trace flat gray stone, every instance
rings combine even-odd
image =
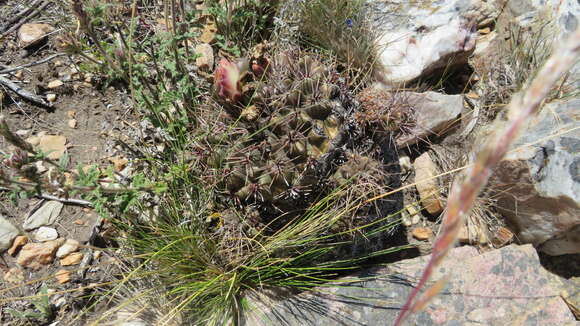
[[[32,214],[27,217],[23,225],[23,228],[28,231],[38,228],[41,226],[47,226],[53,224],[57,219],[63,207],[63,203],[56,201],[49,201],[45,203]]]
[[[422,93],[410,92],[405,92],[400,95],[413,108],[414,112],[415,125],[411,129],[411,130],[396,138],[397,147],[402,148],[415,144],[432,136],[441,136],[448,132],[453,124],[459,121],[460,116],[463,109],[463,97],[460,95],[447,95],[430,91]]]
[[[434,274],[432,280],[437,280],[445,275],[449,275],[449,281],[441,293],[428,303],[424,310],[410,316],[404,325],[436,325],[456,326],[471,325],[513,325],[578,325],[559,292],[569,286],[568,281],[548,272],[541,266],[535,249],[530,245],[512,245],[480,255],[474,247],[462,247],[451,250],[448,256]],[[341,287],[318,288],[319,293],[308,292],[278,301],[252,299],[256,310],[249,311],[245,325],[313,325],[317,326],[336,325],[392,325],[412,288],[421,274],[430,256],[425,256],[392,264],[388,267],[373,269],[356,275],[362,282],[349,277],[340,279]],[[353,283],[344,283],[353,279]]]

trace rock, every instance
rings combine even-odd
[[[414,110],[414,116],[415,122],[411,130],[396,138],[396,143],[399,148],[405,148],[431,136],[441,136],[448,132],[453,124],[460,121],[460,116],[463,109],[463,97],[459,95],[446,95],[434,92],[417,93],[411,92],[406,92],[400,95]]]
[[[17,259],[17,263],[21,266],[33,269],[40,269],[43,265],[47,265],[53,262],[55,254],[57,250],[64,241],[63,239],[59,239],[40,243],[29,243],[23,246]]]
[[[571,282],[548,271],[542,267],[535,249],[529,245],[519,246],[512,245],[479,255],[476,248],[466,246],[452,249],[439,267],[435,269],[432,280],[437,280],[446,275],[449,280],[440,294],[428,303],[422,311],[411,314],[404,325],[434,326],[439,325],[510,325],[517,326],[554,325],[577,325],[574,317],[561,297],[559,292],[571,286]],[[424,256],[391,264],[387,267],[376,268],[339,279],[340,287],[325,287],[277,301],[271,299],[250,297],[251,304],[256,306],[255,312],[246,314],[246,324],[258,326],[275,324],[320,326],[325,325],[392,325],[408,295],[423,271],[430,256]]]
[[[494,235],[493,242],[494,246],[499,247],[511,242],[513,240],[514,234],[509,229],[504,227],[500,227],[495,233]]]
[[[414,229],[413,228],[412,235],[413,237],[418,240],[422,241],[426,241],[432,238],[433,236],[433,231],[429,228],[422,227],[418,227]]]
[[[38,173],[41,174],[47,171],[48,169],[44,166],[43,161],[38,161],[34,163],[34,164],[36,168]]]
[[[3,278],[5,282],[16,284],[20,284],[25,280],[24,271],[20,268],[16,267],[12,267],[6,272],[4,274]]]
[[[16,131],[15,134],[22,137],[22,136],[26,136],[30,131],[30,129],[20,129]]]
[[[440,193],[440,186],[439,186],[436,178],[433,177],[437,175],[436,165],[431,159],[428,153],[424,153],[416,159],[414,163],[415,173],[415,181],[421,202],[426,211],[433,215],[438,215],[443,209]]]
[[[462,225],[459,231],[458,238],[459,243],[470,244],[485,244],[489,241],[485,231],[484,231],[480,225],[476,225],[475,223],[467,222],[467,224]]]
[[[410,217],[411,226],[419,223],[421,219],[420,212],[419,208],[417,207],[415,203],[412,204],[406,207],[406,209]]]
[[[578,130],[578,109],[580,105],[580,98],[547,104],[536,118],[525,126],[522,132],[513,145],[512,149],[498,165],[490,181],[490,188],[496,191],[497,208],[507,218],[509,227],[515,232],[515,238],[522,243],[530,243],[549,255],[580,253],[580,130]]]
[[[75,129],[77,126],[77,120],[75,119],[70,119],[68,122],[68,126],[73,129]]]
[[[55,277],[56,279],[59,284],[63,284],[69,282],[71,279],[71,272],[67,270],[61,269],[55,273]]]
[[[30,144],[34,146],[37,146],[40,142],[40,137],[38,136],[32,136],[28,138],[25,141]]]
[[[128,160],[127,158],[119,156],[116,156],[114,157],[109,158],[109,162],[113,163],[115,171],[119,172],[123,170],[127,165],[129,161]]]
[[[406,173],[412,170],[412,165],[409,156],[400,156],[399,159],[399,164],[401,168],[402,172]]]
[[[202,43],[205,43],[210,44],[214,42],[215,42],[217,30],[217,26],[216,26],[215,22],[209,21],[204,27],[201,35],[198,40]]]
[[[55,160],[59,159],[63,156],[66,149],[65,145],[66,143],[66,138],[63,136],[47,135],[43,135],[45,136],[40,137],[39,147],[42,152],[46,154],[48,158]]]
[[[211,70],[214,65],[214,56],[212,46],[206,43],[200,43],[195,48],[195,53],[200,56],[196,58],[196,65],[199,69],[206,70]]]
[[[63,258],[60,259],[60,263],[63,267],[64,266],[76,265],[80,263],[83,257],[83,253],[77,252],[73,252]]]
[[[372,20],[378,35],[379,60],[385,68],[383,76],[386,83],[395,86],[400,86],[422,78],[430,77],[432,73],[452,65],[466,65],[468,56],[474,51],[477,34],[476,26],[489,24],[499,15],[502,6],[492,1],[470,0],[446,0],[426,3],[422,2],[392,1],[372,0],[370,4]]]
[[[578,26],[580,7],[580,3],[575,0],[508,0],[506,8],[512,19],[515,23],[522,27],[529,27],[537,22],[540,18],[546,27],[552,30],[556,37],[560,38],[567,34],[574,32]]]
[[[63,207],[63,203],[56,201],[48,201],[33,213],[32,215],[28,216],[23,224],[23,228],[28,231],[35,229],[41,226],[45,226],[53,224],[57,219]]]
[[[532,38],[541,38],[543,42],[548,40],[547,47],[543,46],[534,39],[529,44],[536,45],[531,50],[534,55],[541,58],[546,48],[550,49],[549,41],[557,42],[565,38],[576,30],[579,25],[580,19],[580,3],[576,0],[508,0],[504,12],[505,20],[511,24],[521,27]],[[571,70],[564,88],[568,88],[572,90],[580,88],[580,65],[575,65]]]
[[[47,101],[52,103],[56,101],[57,97],[57,95],[53,93],[50,93],[46,95],[46,97]]]
[[[65,84],[60,80],[52,80],[54,81],[50,81],[47,85],[47,88],[50,89],[54,89],[59,87]]]
[[[35,233],[35,240],[40,242],[44,242],[48,241],[55,240],[58,238],[58,234],[56,229],[49,227],[41,226]]]
[[[19,230],[13,225],[7,219],[0,215],[0,253],[4,251],[10,247],[12,242],[19,234]]]
[[[28,47],[33,45],[37,43],[46,38],[47,34],[48,34],[54,31],[54,29],[51,25],[38,23],[28,23],[21,26],[18,31],[18,37],[20,40],[20,45],[23,47]]]
[[[67,239],[64,244],[60,247],[56,253],[56,257],[58,258],[62,258],[78,250],[79,248],[80,243],[76,240],[72,239]]]
[[[9,255],[14,256],[15,256],[19,249],[27,243],[28,243],[29,240],[27,236],[17,236],[14,240],[11,247],[7,251]]]

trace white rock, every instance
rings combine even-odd
[[[57,250],[56,255],[57,258],[62,258],[68,255],[73,252],[77,251],[79,249],[79,245],[80,245],[78,241],[73,239],[67,239],[63,245]]]
[[[42,242],[48,241],[55,240],[58,238],[58,234],[56,230],[56,229],[49,227],[41,226],[43,227],[38,228],[34,235],[35,240]]]
[[[56,201],[48,201],[31,215],[27,217],[22,227],[27,231],[35,229],[41,226],[50,225],[56,221],[63,207],[63,203]]]
[[[0,253],[10,248],[11,244],[15,237],[19,235],[19,230],[11,223],[7,219],[0,215]]]
[[[410,158],[407,156],[400,156],[399,159],[399,164],[401,168],[402,172],[406,173],[412,170],[412,166]]]
[[[17,130],[15,133],[20,136],[26,136],[30,131],[30,129],[19,129],[21,130]]]
[[[48,102],[52,102],[51,103],[56,101],[57,97],[57,95],[53,93],[50,93],[46,95],[46,98]]]
[[[517,240],[523,243],[531,243],[547,254],[556,255],[580,253],[580,134],[578,118],[580,99],[576,99],[548,104],[542,110],[539,116],[525,126],[524,130],[511,148],[513,149],[497,167],[490,181],[490,188],[497,191],[497,206],[513,228]]]
[[[386,83],[395,86],[403,85],[426,76],[435,71],[451,65],[462,65],[467,63],[467,58],[475,48],[475,42],[477,35],[476,26],[490,23],[499,14],[501,6],[492,1],[483,2],[479,0],[443,0],[426,4],[420,1],[406,1],[402,0],[388,1],[375,0],[370,2],[372,17],[378,34],[379,60],[385,68],[384,78]]]

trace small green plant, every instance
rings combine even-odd
[[[5,311],[14,317],[31,322],[36,322],[47,323],[51,321],[54,317],[54,310],[52,305],[49,300],[48,288],[44,283],[40,288],[39,292],[35,298],[31,299],[31,302],[35,309],[36,310],[31,310],[19,311],[9,308]]]

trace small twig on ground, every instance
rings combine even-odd
[[[36,198],[55,201],[58,201],[64,204],[68,204],[81,206],[88,207],[92,207],[92,205],[89,201],[78,199],[68,198],[64,198],[51,195],[42,193],[43,194],[39,194],[35,195]],[[4,187],[0,187],[0,191],[13,191],[14,189]]]
[[[30,19],[39,14],[44,8],[48,6],[51,2],[50,0],[45,0],[41,5],[37,7],[34,11],[21,20],[16,24],[6,31],[1,34],[0,35],[0,39],[2,39],[12,32],[16,30]]]
[[[43,107],[52,108],[52,105],[39,96],[36,95],[22,88],[15,83],[8,79],[0,76],[0,85],[3,85],[18,95],[27,100]]]
[[[60,56],[66,55],[66,53],[58,53],[56,54],[55,54],[37,61],[15,67],[8,67],[3,70],[0,70],[0,74],[6,74],[26,68],[42,64],[52,60]]]

